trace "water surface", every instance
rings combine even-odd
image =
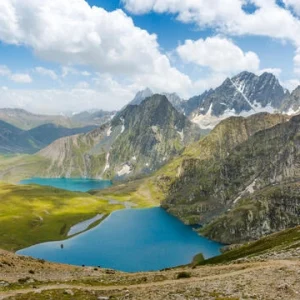
[[[78,265],[97,266],[131,272],[157,270],[189,263],[195,255],[201,252],[207,258],[219,255],[221,244],[209,240],[200,236],[189,226],[187,226],[174,217],[170,215],[160,208],[153,208],[149,209],[129,209],[117,211],[113,213],[95,228],[64,241],[52,242],[36,245],[20,251],[17,253],[56,262]],[[65,245],[61,250],[61,244]]]
[[[111,186],[113,182],[106,180],[85,179],[83,178],[32,178],[30,179],[23,180],[19,183],[22,184],[35,184],[45,186],[50,186],[71,191],[86,192],[90,190],[94,190],[107,188]]]

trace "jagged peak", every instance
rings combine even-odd
[[[298,86],[292,91],[291,95],[297,94],[300,93],[300,85]]]

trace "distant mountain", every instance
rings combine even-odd
[[[115,111],[111,112],[100,110],[95,110],[91,111],[86,111],[76,114],[74,114],[71,118],[72,123],[75,124],[79,124],[87,126],[88,125],[97,125],[99,126],[111,120],[112,118],[116,113]]]
[[[149,88],[145,88],[147,89],[137,92],[137,93],[134,98],[128,105],[140,105],[142,102],[143,101],[147,98],[152,96],[153,94],[153,93]]]
[[[287,95],[283,102],[281,109],[282,112],[284,113],[291,114],[289,115],[300,113],[300,86],[298,86],[292,93]]]
[[[67,136],[81,133],[85,133],[95,129],[95,126],[91,126],[80,128],[76,128],[72,129],[59,126],[52,124],[48,124],[42,125],[30,130],[26,131],[18,128],[5,122],[0,120],[0,154],[26,153],[29,154],[34,153],[45,147],[57,139],[63,137]]]
[[[183,112],[182,106],[185,101],[179,97],[176,93],[162,93],[160,94],[166,96],[168,100],[178,111]],[[134,98],[128,105],[140,105],[145,99],[154,95],[154,94],[149,88],[145,88],[147,89],[138,92]]]
[[[206,92],[202,95],[189,99],[184,105],[184,110],[191,120],[203,128],[212,128],[222,120],[230,116],[241,115],[245,116],[259,112],[273,112],[280,109],[283,101],[289,94],[280,84],[274,75],[269,73],[264,73],[259,76],[249,72],[243,72],[232,78],[227,78],[220,87]]]
[[[70,128],[82,127],[92,125],[96,125],[100,126],[109,120],[114,113],[112,112],[97,111],[95,112],[87,112],[76,114],[70,117],[61,115],[48,115],[34,114],[27,111],[23,109],[18,109],[4,108],[0,110],[0,120],[15,126],[21,129],[25,130],[29,130],[38,126],[48,124],[56,124],[54,125]]]
[[[200,129],[174,108],[168,100],[166,96],[160,95],[154,95],[145,100],[139,105],[128,105],[113,118],[111,122],[91,132],[86,134],[59,139],[38,153],[38,155],[43,157],[51,162],[48,169],[43,175],[48,177],[77,177],[104,178],[120,178],[136,176],[142,174],[148,173],[157,169],[176,155],[180,153],[187,144],[198,139],[200,135]]]
[[[32,153],[36,152],[43,147],[42,143],[34,139],[29,133],[18,128],[14,126],[0,120],[0,153],[4,154],[15,153]]]

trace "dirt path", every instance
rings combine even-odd
[[[234,271],[229,273],[199,277],[191,278],[187,279],[169,280],[159,282],[141,283],[143,284],[126,285],[104,286],[96,286],[74,285],[63,284],[49,285],[43,286],[38,288],[34,288],[4,292],[0,292],[0,300],[1,300],[23,294],[34,293],[40,293],[44,291],[57,290],[75,290],[98,291],[107,291],[122,290],[126,289],[131,290],[138,288],[148,288],[159,287],[167,285],[177,285],[181,283],[185,283],[189,284],[201,281],[216,280],[244,274],[266,268],[265,264],[259,264],[259,265],[252,267],[247,268],[243,270]],[[286,265],[286,262],[279,264],[281,265]],[[279,261],[275,262],[279,263]]]

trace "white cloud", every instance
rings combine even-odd
[[[228,76],[227,74],[221,73],[211,73],[206,76],[207,77],[202,78],[194,83],[194,88],[193,86],[194,94],[195,95],[199,94],[202,92],[206,90],[220,86]]]
[[[12,74],[10,77],[11,80],[18,83],[31,83],[32,81],[32,79],[29,74],[17,73],[16,74]]]
[[[134,13],[145,13],[151,10],[160,13],[169,13],[176,14],[178,19],[183,22],[192,22],[197,24],[201,27],[209,26],[216,28],[225,33],[238,35],[250,34],[268,36],[278,38],[288,39],[299,44],[300,40],[299,32],[300,28],[300,21],[292,15],[290,11],[283,8],[277,5],[275,0],[217,0],[213,1],[201,0],[144,0],[123,0],[127,9]],[[251,15],[243,10],[243,4],[254,3],[258,9]],[[298,3],[298,0],[290,0],[290,2]]]
[[[58,78],[57,73],[56,75],[55,71],[45,68],[41,67],[37,67],[36,66],[35,71],[41,75],[50,77],[53,80],[57,80]]]
[[[205,40],[200,38],[198,41],[186,40],[185,43],[177,48],[177,52],[182,59],[187,62],[196,64],[200,66],[212,68],[211,69],[216,72],[225,72],[236,73],[244,70],[253,71],[257,71],[259,67],[260,61],[255,52],[248,52],[244,53],[241,49],[230,40],[220,37],[210,37]]]
[[[83,71],[82,73],[81,71],[81,75],[82,75],[86,77],[92,76],[91,75],[91,73],[87,71]]]
[[[300,47],[299,47],[296,52],[296,53],[294,57],[294,70],[296,74],[300,74]]]
[[[90,89],[74,88],[76,89],[62,90],[57,89],[49,90],[24,90],[0,89],[0,108],[10,107],[15,108],[23,108],[31,112],[49,114],[58,114],[67,110],[76,112],[89,109],[100,108],[108,110],[116,110],[128,103],[133,98],[134,94],[129,90],[124,90],[121,98],[119,93],[112,90],[107,90],[103,91]]]
[[[300,87],[300,79],[290,79],[292,80],[288,80],[280,83],[282,84],[282,85],[290,91],[291,91],[295,90],[299,85]]]
[[[286,5],[292,9],[293,9],[293,11],[299,15],[300,15],[300,1],[298,0],[283,0],[283,1],[285,4]]]
[[[80,72],[76,69],[72,67],[69,67],[63,66],[61,71],[61,75],[63,79],[64,78],[70,75],[78,75],[79,73]]]
[[[4,65],[0,65],[0,76],[9,76],[11,73],[10,69],[8,67]]]
[[[13,73],[8,67],[4,65],[0,65],[0,76],[3,76],[7,78],[12,81],[19,83],[31,83],[32,81],[32,79],[29,74],[21,73]]]
[[[67,65],[88,65],[103,73],[108,73],[114,76],[122,75],[133,82],[137,81],[143,85],[150,85],[154,88],[172,90],[174,86],[177,92],[186,92],[191,83],[188,77],[172,67],[168,58],[160,52],[156,35],[152,34],[135,26],[131,18],[121,10],[109,12],[97,6],[90,7],[85,0],[25,0],[0,0],[0,40],[6,43],[31,47],[39,57]],[[67,76],[69,71],[64,70],[63,76]]]
[[[257,75],[260,75],[266,72],[268,73],[272,73],[274,75],[278,78],[279,78],[282,72],[283,71],[279,68],[264,68],[266,69],[262,69],[257,72],[256,71]]]
[[[88,82],[84,81],[80,81],[76,86],[77,89],[89,89],[90,88],[90,84]]]
[[[134,13],[140,14],[152,11],[159,13],[171,13],[176,15],[179,21],[187,23],[195,23],[201,28],[211,27],[225,34],[238,36],[245,35],[267,36],[273,38],[287,40],[291,41],[297,48],[300,47],[300,19],[293,15],[291,11],[278,5],[275,0],[213,0],[215,1],[202,0],[122,0],[128,10]],[[295,12],[300,12],[300,0],[284,0],[285,4],[293,8]],[[257,10],[251,14],[244,11],[243,4],[253,4],[257,6]]]

